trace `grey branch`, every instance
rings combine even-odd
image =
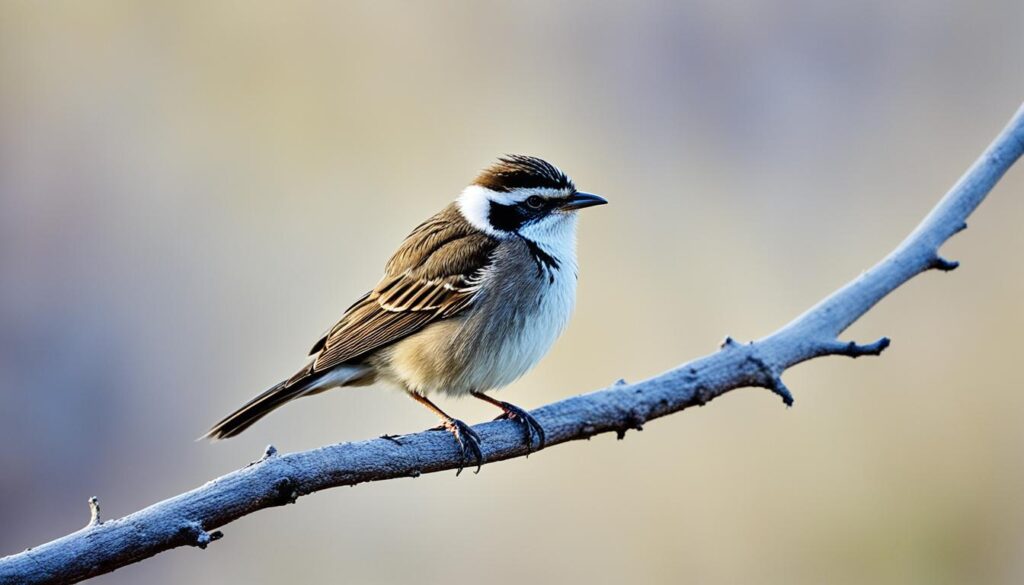
[[[546,430],[548,447],[612,431],[623,437],[628,429],[640,429],[647,421],[706,403],[731,390],[749,386],[768,388],[789,405],[794,399],[780,377],[786,369],[812,358],[831,355],[860,356],[880,354],[890,343],[886,338],[865,345],[839,340],[838,336],[884,297],[915,276],[930,269],[950,271],[958,264],[940,257],[939,249],[949,238],[966,227],[966,220],[1024,151],[1024,105],[994,142],[908,237],[879,263],[768,337],[744,344],[727,337],[719,351],[633,385],[620,381],[609,388],[559,401],[531,412]],[[447,433],[423,432],[418,434],[326,446],[313,450],[282,455],[270,446],[259,460],[192,490],[119,519],[100,521],[98,503],[92,502],[93,520],[80,531],[0,560],[0,584],[72,583],[102,574],[179,546],[205,547],[223,535],[214,530],[257,510],[294,503],[301,496],[329,488],[455,469],[462,464],[460,451]],[[508,420],[476,425],[488,463],[527,455],[520,427]]]

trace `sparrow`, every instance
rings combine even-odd
[[[600,196],[578,191],[570,178],[554,165],[533,156],[507,155],[482,172],[452,203],[414,229],[387,263],[384,276],[377,285],[348,308],[340,320],[314,343],[305,366],[292,376],[265,391],[213,426],[204,438],[223,439],[235,436],[286,402],[332,389],[384,382],[398,387],[441,419],[441,428],[451,433],[460,448],[464,464],[472,457],[478,468],[483,462],[479,436],[466,424],[446,413],[427,397],[439,394],[476,397],[504,411],[501,416],[521,424],[527,449],[532,449],[534,433],[541,449],[545,441],[544,429],[526,410],[486,394],[513,383],[536,365],[564,330],[574,309],[578,275],[576,253],[577,211],[608,202]]]

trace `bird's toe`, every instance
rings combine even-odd
[[[495,420],[509,419],[519,423],[523,429],[524,437],[528,453],[532,450],[533,440],[533,434],[536,433],[538,440],[538,450],[545,448],[546,438],[545,431],[536,419],[525,410],[517,406],[506,402],[502,402],[503,414],[496,418]]]
[[[452,418],[444,421],[443,425],[444,429],[451,433],[456,440],[462,452],[462,461],[456,475],[460,475],[466,462],[475,462],[477,467],[475,473],[479,472],[484,460],[481,448],[481,443],[479,435],[468,425],[460,420]]]

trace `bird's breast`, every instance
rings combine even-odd
[[[576,287],[575,265],[550,266],[532,267],[520,275],[517,284],[496,286],[491,299],[482,299],[481,310],[474,310],[468,318],[473,323],[467,323],[466,331],[473,332],[456,341],[457,355],[465,355],[462,378],[456,386],[455,392],[498,388],[510,384],[535,366],[550,349],[567,324],[574,308]]]
[[[458,317],[437,323],[396,345],[391,356],[391,367],[407,388],[425,393],[436,392],[463,394],[472,391],[486,391],[508,385],[533,368],[549,350],[566,326],[574,308],[577,281],[575,255],[550,256],[545,262],[517,247],[498,251],[495,262],[481,285],[480,295],[468,312]]]

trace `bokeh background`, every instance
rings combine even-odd
[[[726,333],[744,341],[767,334],[876,261],[902,239],[987,144],[1024,98],[1024,4],[1019,0],[650,2],[293,2],[4,2],[0,3],[0,554],[13,553],[77,529],[87,521],[86,497],[99,495],[106,517],[119,516],[201,484],[257,457],[267,442],[287,451],[433,426],[429,413],[394,391],[375,388],[339,391],[290,405],[236,440],[214,445],[193,442],[211,423],[303,363],[305,350],[379,275],[387,256],[411,227],[444,205],[499,153],[524,152],[549,158],[613,205],[585,212],[580,233],[581,278],[576,318],[546,361],[501,396],[530,407],[626,379],[637,380],[713,350]],[[178,549],[96,580],[105,584],[254,583],[541,583],[862,584],[1021,583],[1024,577],[1024,401],[1019,370],[1024,311],[1024,168],[1015,168],[945,252],[965,264],[953,274],[925,274],[887,299],[849,332],[860,341],[890,335],[895,343],[882,359],[813,361],[786,374],[798,402],[790,411],[764,390],[738,390],[706,407],[659,420],[620,442],[608,435],[457,477],[451,473],[326,492],[237,521],[209,551]],[[494,416],[487,405],[447,401],[443,405],[471,422]]]

